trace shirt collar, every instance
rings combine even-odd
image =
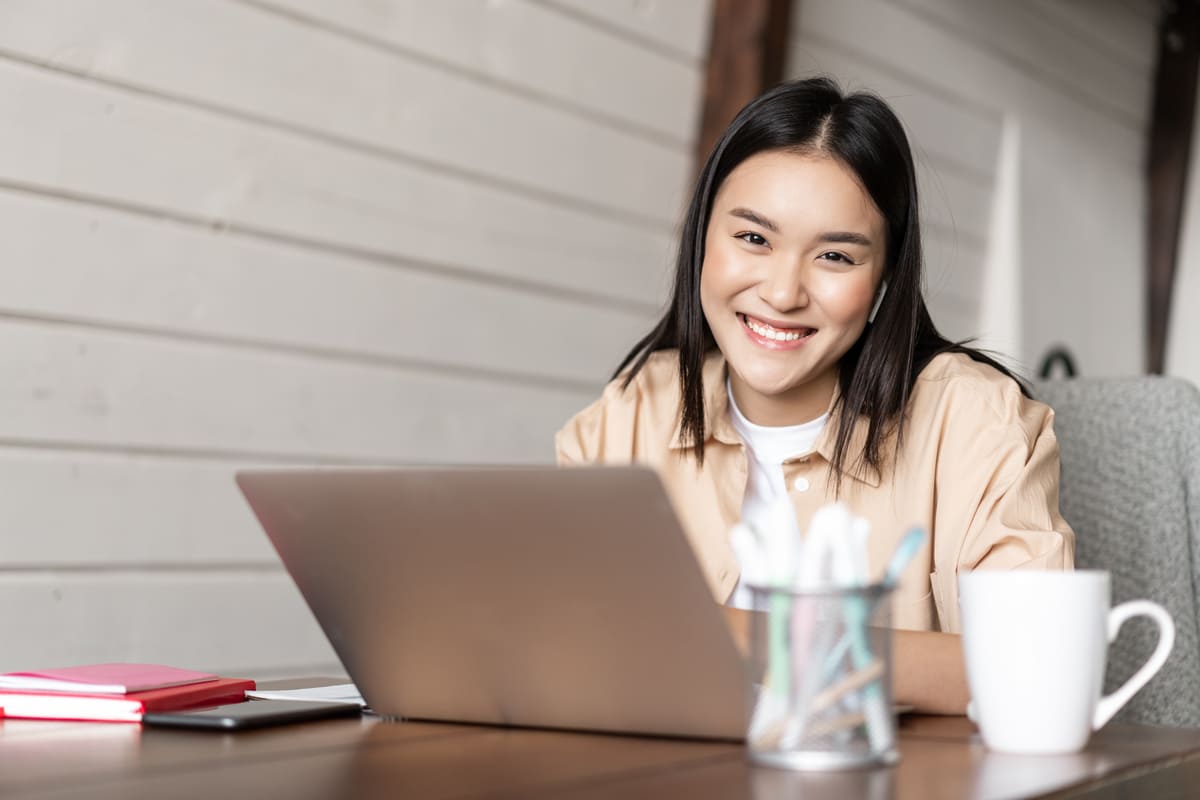
[[[706,446],[711,440],[730,445],[743,445],[742,440],[733,425],[726,386],[727,368],[724,358],[719,351],[714,350],[706,356],[702,366],[702,378],[705,418]],[[856,462],[852,462],[845,472],[847,476],[876,488],[881,484],[881,476],[878,470],[863,462]],[[836,443],[837,424],[826,424],[815,444],[815,451],[831,463]],[[862,453],[868,436],[869,419],[861,415],[855,422],[846,451],[851,454]],[[827,411],[830,423],[835,423],[836,417],[832,412],[840,396],[840,389],[836,386]],[[685,449],[689,446],[683,440],[682,431],[677,431],[671,443],[671,449]]]

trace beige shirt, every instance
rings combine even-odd
[[[914,524],[931,533],[901,578],[892,608],[895,628],[960,632],[956,578],[960,571],[982,568],[1072,569],[1075,536],[1058,511],[1059,453],[1049,406],[1025,398],[1012,379],[959,353],[935,356],[917,378],[909,400],[903,448],[885,445],[882,474],[867,467],[851,468],[843,480],[840,499],[872,524],[867,557],[872,577],[879,579],[900,537]],[[725,603],[739,579],[739,568],[729,543],[729,530],[739,520],[747,479],[747,455],[730,419],[724,360],[718,352],[707,357],[703,371],[707,435],[703,467],[678,434],[681,409],[676,350],[654,353],[626,390],[614,380],[596,402],[573,417],[555,437],[559,464],[637,463],[653,467],[661,478],[717,600]],[[837,429],[831,418],[812,452],[784,462],[784,477],[802,531],[818,508],[834,498],[829,470]],[[853,431],[849,462],[859,452],[867,430],[865,418]]]

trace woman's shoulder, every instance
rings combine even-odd
[[[641,398],[653,400],[666,396],[670,399],[677,400],[679,389],[679,351],[675,349],[667,349],[651,353],[641,368],[625,386],[627,371],[621,374],[606,386],[605,395],[611,394],[617,397],[626,397],[631,391]]]
[[[590,406],[595,412],[643,414],[661,411],[677,416],[680,405],[680,386],[679,355],[676,349],[653,352],[639,370],[630,377],[628,371],[623,372],[607,384],[598,400]]]
[[[1053,413],[1048,406],[1025,395],[1016,379],[990,364],[976,360],[966,353],[951,352],[935,355],[919,374],[914,385],[909,407],[911,418],[926,416],[942,417],[951,416],[974,424],[997,423],[1013,423],[1028,430],[1038,430]]]
[[[631,378],[624,372],[608,383],[598,399],[572,417],[556,435],[556,445],[560,461],[579,461],[586,462],[628,460],[636,457],[639,443],[660,444],[665,450],[676,433],[681,405],[678,354],[677,349],[653,352],[642,366]]]

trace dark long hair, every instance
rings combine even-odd
[[[848,462],[851,435],[860,415],[870,420],[863,452],[853,454],[855,463],[881,469],[883,443],[895,427],[898,443],[903,432],[903,412],[918,374],[936,354],[955,351],[990,365],[1017,381],[1024,393],[1028,389],[1002,365],[981,352],[944,338],[935,328],[922,296],[923,258],[919,222],[917,185],[911,152],[903,127],[887,103],[869,92],[844,95],[834,81],[821,77],[786,82],[766,92],[742,109],[718,141],[700,173],[682,226],[671,304],[655,327],[635,345],[614,373],[628,385],[655,351],[678,348],[682,406],[680,430],[701,464],[706,436],[702,366],[706,353],[717,347],[701,308],[700,281],[712,201],[727,175],[747,158],[764,151],[782,151],[835,158],[855,174],[882,214],[888,231],[884,278],[889,285],[877,315],[839,363],[840,400],[832,413],[838,429],[832,466],[838,486]]]

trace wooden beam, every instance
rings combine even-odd
[[[785,66],[791,8],[794,0],[714,0],[712,15],[703,109],[695,154],[697,174],[723,131],[741,108],[760,93],[782,80]]]
[[[1161,374],[1164,368],[1170,304],[1178,254],[1197,93],[1197,71],[1200,64],[1200,0],[1167,0],[1163,3],[1158,38],[1158,55],[1149,134],[1148,173],[1147,282],[1147,372]]]

